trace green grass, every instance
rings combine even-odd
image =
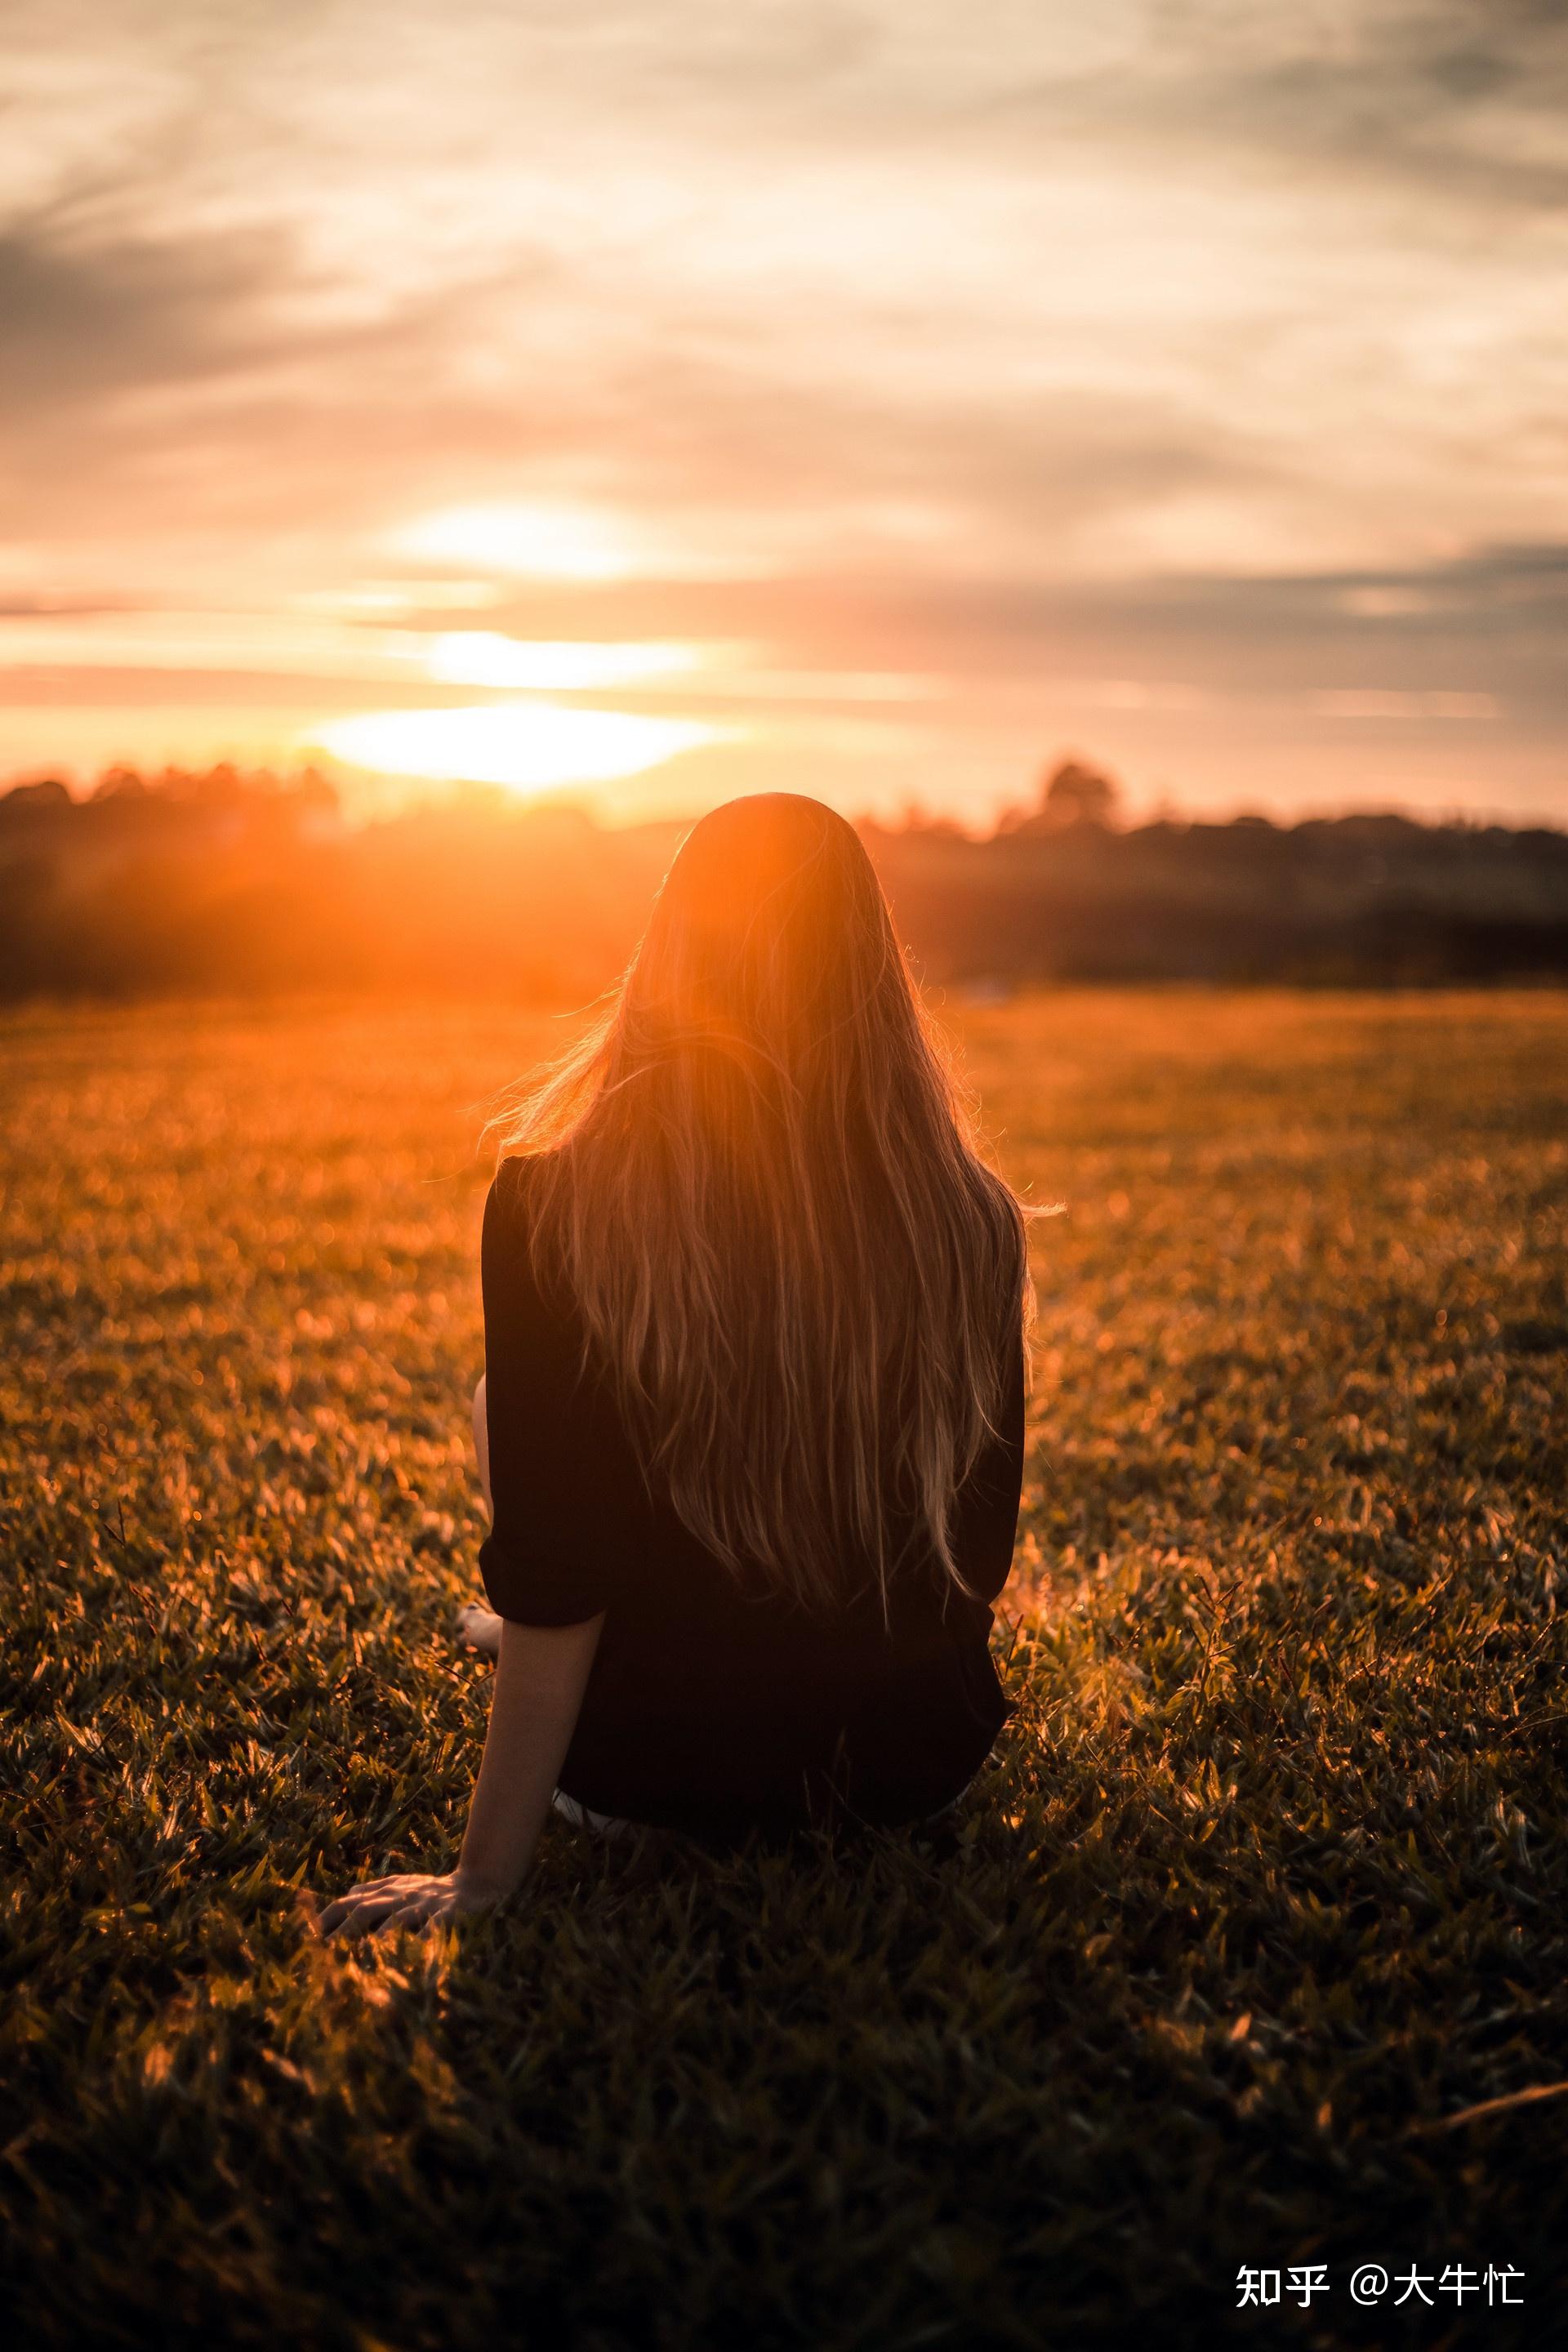
[[[477,1756],[488,1673],[446,1637],[479,1541],[465,1405],[479,1365],[474,1104],[560,1032],[492,1009],[19,1013],[0,1024],[6,1121],[2,1430],[6,2000],[0,2026],[0,2206],[13,2341],[464,2349],[487,2344],[900,2347],[1247,2342],[1540,2345],[1561,2321],[1567,2095],[1454,2122],[1469,2106],[1568,2078],[1563,1381],[1568,1369],[1568,1000],[1550,993],[1394,998],[1062,993],[954,1016],[1008,1171],[1068,1213],[1036,1228],[1040,1348],[1023,1534],[998,1642],[1019,1710],[952,1853],[889,1836],[718,1860],[649,1843],[618,1853],[552,1825],[524,1894],[452,1939],[344,1949],[312,1939],[305,1900],[365,1873],[450,1860]],[[1353,2309],[1349,2268],[1518,2264],[1525,2305]],[[1328,2298],[1232,2318],[1238,2265],[1328,2264]]]

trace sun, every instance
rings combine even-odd
[[[698,721],[568,707],[542,700],[515,704],[365,712],[330,721],[316,731],[309,748],[324,750],[350,764],[395,776],[493,783],[523,793],[568,784],[610,782],[644,772],[681,753],[710,743],[730,730]]]

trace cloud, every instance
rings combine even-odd
[[[131,390],[175,385],[264,359],[265,346],[255,313],[259,298],[279,271],[272,242],[251,236],[160,245],[128,236],[79,244],[63,236],[47,221],[17,224],[0,235],[0,293],[8,406],[12,414],[100,403]]]
[[[1482,11],[1464,0],[1329,0],[1313,6],[1276,12],[1194,0],[1186,6],[1120,12],[1140,19],[1138,37],[1105,64],[1083,74],[1016,79],[977,109],[994,128],[1160,148],[1173,169],[1188,169],[1204,155],[1221,171],[1314,173],[1326,187],[1418,193],[1435,209],[1426,230],[1439,232],[1458,215],[1568,206],[1568,167],[1559,134],[1568,91],[1568,21],[1555,0],[1500,0]]]
[[[991,0],[983,37],[958,0],[777,0],[777,5],[425,7],[408,0],[216,10],[190,0],[22,0],[7,27],[8,69],[22,97],[0,164],[0,359],[6,379],[0,595],[278,604],[375,578],[397,534],[439,509],[496,501],[595,506],[729,582],[656,581],[605,593],[594,610],[656,635],[723,608],[793,663],[961,672],[973,688],[1028,673],[1178,690],[1403,695],[1467,691],[1549,715],[1542,584],[1568,529],[1568,334],[1553,291],[1568,252],[1568,22],[1560,7],[1516,0],[1312,0],[1284,13],[1230,0],[1107,0],[1094,10]],[[558,585],[512,598],[552,635],[574,635],[575,592]]]

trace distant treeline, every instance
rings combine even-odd
[[[477,791],[358,828],[344,824],[331,785],[313,771],[285,780],[222,769],[148,780],[116,770],[85,798],[53,782],[21,784],[0,797],[0,997],[369,988],[501,992],[552,1002],[579,1002],[605,986],[630,952],[683,825],[602,829],[579,809]],[[985,840],[913,815],[900,827],[861,827],[921,971],[931,981],[997,988],[1031,981],[1184,978],[1357,985],[1568,977],[1568,834],[1365,815],[1278,826],[1263,819],[1120,825],[1113,785],[1071,763],[1056,770],[1034,811],[1012,814]]]

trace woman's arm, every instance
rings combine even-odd
[[[388,1927],[410,1927],[483,1908],[510,1894],[525,1876],[572,1738],[604,1622],[602,1614],[580,1623],[542,1627],[503,1621],[489,1728],[458,1867],[448,1875],[404,1874],[358,1885],[328,1906],[320,1919],[322,1933],[354,1933]]]

